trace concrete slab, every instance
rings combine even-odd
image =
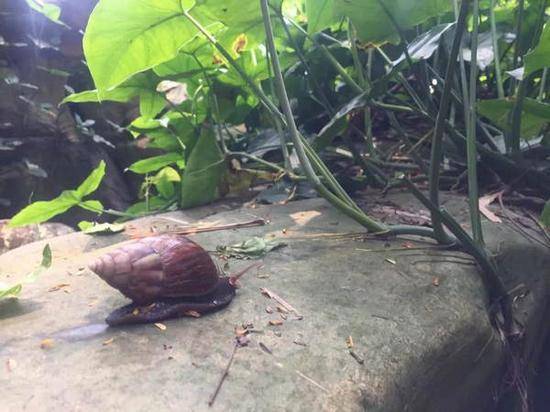
[[[493,388],[501,376],[505,354],[488,320],[483,289],[471,259],[464,254],[439,250],[403,250],[403,239],[387,242],[330,236],[338,233],[361,232],[361,228],[318,198],[284,205],[226,210],[215,206],[161,215],[179,220],[230,223],[260,217],[270,218],[269,226],[204,233],[192,237],[208,250],[257,236],[283,237],[288,245],[265,256],[263,270],[246,275],[233,303],[223,311],[197,319],[187,318],[165,322],[166,331],[149,325],[107,329],[103,321],[109,312],[129,301],[85,268],[85,263],[115,243],[126,240],[126,234],[93,237],[77,233],[49,240],[55,263],[35,284],[26,285],[19,300],[0,302],[0,386],[2,390],[1,411],[99,410],[258,411],[305,411],[316,410],[361,411],[432,411],[489,410]],[[536,342],[548,331],[544,321],[547,311],[550,258],[546,250],[527,241],[508,225],[486,224],[487,242],[502,253],[500,259],[511,287],[521,282],[532,292],[516,302],[529,334],[528,359],[537,356]],[[37,265],[45,242],[36,242],[0,256],[0,281],[15,282]],[[238,349],[228,377],[212,407],[207,405],[232,351],[236,326],[251,322],[259,333],[250,334],[250,346]],[[266,312],[267,305],[275,309],[277,303],[261,295],[260,288],[267,288],[283,297],[304,315],[301,321],[290,315],[281,326],[270,326],[268,321],[281,318],[279,314]],[[157,216],[133,221],[132,225],[141,229],[174,223]],[[353,336],[354,352],[365,361],[362,365],[350,355],[345,343],[348,336]],[[464,216],[464,202],[457,199],[448,205],[459,215]],[[399,195],[391,199],[397,204],[415,204],[409,197]],[[232,270],[245,266],[247,262],[231,261]]]

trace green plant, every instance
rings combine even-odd
[[[24,208],[11,219],[9,223],[9,227],[17,227],[35,223],[39,223],[44,222],[56,216],[65,212],[71,208],[77,206],[96,213],[113,212],[104,210],[103,206],[98,200],[85,200],[84,198],[94,193],[100,185],[105,173],[105,162],[101,161],[97,168],[93,170],[87,178],[74,190],[67,190],[62,192],[60,196],[50,201],[41,201],[35,202]]]

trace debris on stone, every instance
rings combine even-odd
[[[282,306],[283,308],[289,312],[293,312],[299,320],[303,319],[303,316],[299,314],[299,312],[291,305],[278,295],[266,288],[261,288],[260,290],[263,295],[269,298],[274,300]]]
[[[262,350],[267,353],[271,355],[274,353],[264,344],[265,343],[259,342],[259,345]]]
[[[198,312],[193,310],[190,310],[183,313],[185,314],[183,315],[196,318],[200,318],[201,316],[202,315]]]
[[[42,349],[49,349],[53,347],[54,345],[54,340],[49,338],[48,338],[41,340],[40,347]]]
[[[364,359],[360,357],[357,353],[350,349],[349,352],[352,357],[360,364],[363,365],[364,363]]]
[[[296,373],[301,377],[309,382],[321,390],[327,393],[328,393],[328,390],[324,387],[315,381],[311,378],[307,376],[301,372],[297,370],[296,369]]]
[[[160,323],[156,322],[158,323],[154,323],[154,326],[158,328],[159,330],[164,331],[167,329],[166,325],[162,324],[164,323]]]
[[[104,346],[107,346],[111,344],[112,342],[113,344],[114,338],[109,338],[111,339],[108,339],[102,342],[103,347]]]
[[[269,325],[274,326],[278,326],[283,325],[283,321],[279,319],[274,319],[276,320],[271,320],[269,321]]]
[[[294,344],[305,347],[309,346],[304,342],[298,338],[296,338],[293,342]]]
[[[265,310],[268,314],[272,314],[274,312],[272,308],[269,306],[267,306]]]
[[[350,349],[354,347],[354,342],[352,337],[351,335],[346,338],[346,344],[348,349]]]
[[[12,372],[15,368],[17,365],[16,361],[14,359],[10,358],[9,357],[6,361],[6,368],[7,372]]]
[[[387,262],[394,265],[397,263],[395,259],[390,258],[386,257],[385,260]]]
[[[440,281],[439,277],[434,277],[432,280],[432,285],[436,287],[438,287],[440,285]]]
[[[52,292],[60,290],[60,289],[65,288],[70,286],[70,284],[66,283],[61,283],[48,289],[48,292]]]

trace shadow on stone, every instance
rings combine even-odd
[[[22,301],[18,299],[14,298],[11,298],[0,301],[0,320],[21,316],[35,311],[40,309],[42,305],[38,303],[31,300],[26,299]]]

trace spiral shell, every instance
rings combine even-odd
[[[163,298],[201,296],[209,293],[214,289],[219,279],[217,267],[207,252],[197,244],[184,236],[178,235],[160,235],[145,238],[131,242],[103,255],[89,265],[90,269],[97,274],[110,285],[138,304],[148,304]]]

